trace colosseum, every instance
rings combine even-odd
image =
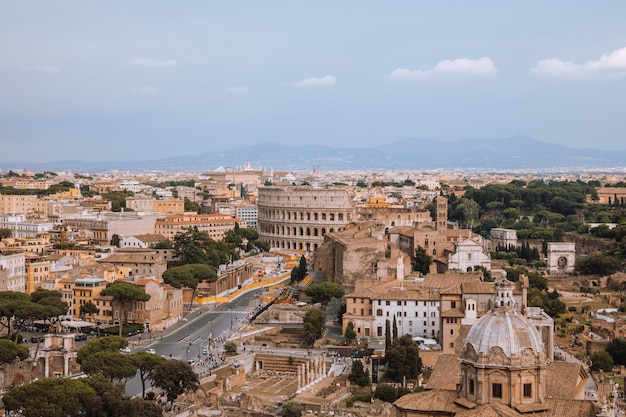
[[[258,198],[258,227],[260,238],[268,242],[271,247],[294,250],[315,251],[323,242],[325,234],[334,231],[341,231],[347,224],[355,219],[355,209],[348,191],[340,188],[315,188],[307,186],[291,186],[287,187],[269,186],[259,187]]]

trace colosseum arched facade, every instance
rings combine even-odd
[[[347,190],[338,188],[316,188],[305,186],[284,187],[270,186],[259,188],[258,197],[258,229],[260,238],[268,242],[271,247],[295,250],[314,251],[324,242],[324,234],[341,230],[349,223],[355,219],[355,209]]]

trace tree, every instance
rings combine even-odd
[[[197,375],[188,363],[177,360],[168,360],[154,368],[150,377],[154,385],[166,391],[167,395],[167,400],[172,402],[180,395],[186,392],[193,392],[199,387],[199,380]]]
[[[231,355],[235,355],[237,352],[237,347],[236,343],[232,341],[229,341],[224,344],[224,350],[226,354]]]
[[[386,319],[385,326],[385,351],[387,351],[391,346],[392,341],[391,336],[391,325],[389,319]]]
[[[282,408],[282,412],[279,414],[283,417],[301,417],[302,415],[302,406],[298,403],[294,401],[289,401],[285,403],[284,403]]]
[[[626,365],[626,339],[622,338],[615,338],[610,341],[606,348],[606,352],[611,356],[616,366]]]
[[[351,372],[349,376],[349,380],[353,383],[362,387],[369,386],[371,383],[369,375],[364,369],[363,364],[360,359],[356,359],[352,361],[352,368]]]
[[[410,392],[409,388],[401,387],[397,388],[390,384],[378,384],[374,393],[374,397],[383,401],[391,403],[395,402],[399,398],[404,395]]]
[[[305,294],[310,297],[311,297],[314,303],[320,303],[324,306],[333,298],[341,298],[344,294],[344,290],[342,286],[336,283],[330,282],[324,282],[320,283],[311,285],[305,290]]]
[[[82,364],[83,360],[96,353],[104,351],[113,352],[119,352],[120,349],[128,345],[128,341],[124,337],[118,336],[109,336],[107,337],[95,339],[90,341],[78,351],[76,361],[77,363]]]
[[[7,339],[0,339],[0,365],[12,362],[13,360],[18,359],[23,360],[29,357],[29,350],[27,347],[21,346]]]
[[[139,371],[139,375],[141,380],[142,386],[142,398],[145,398],[145,385],[146,381],[150,378],[153,371],[155,367],[161,364],[167,360],[161,356],[146,352],[139,352],[129,355],[130,358]]]
[[[136,375],[138,369],[130,355],[123,354],[119,352],[104,351],[99,351],[87,357],[81,361],[81,368],[87,375],[101,375],[113,382],[115,380],[123,381]]]
[[[84,303],[86,304],[82,304],[79,309],[80,316],[84,319],[86,315],[90,315],[92,320],[93,320],[93,315],[99,313],[99,309],[90,301],[88,301]],[[100,336],[100,327],[96,326],[98,337]]]
[[[125,395],[122,387],[118,384],[114,384],[102,377],[91,377],[82,379],[56,378],[43,379],[11,389],[4,394],[3,400],[6,410],[17,412],[19,416],[32,417],[72,417],[76,416],[107,417],[157,417],[162,416],[162,408],[153,402],[140,399],[131,399]]]
[[[293,268],[291,275],[291,280],[294,282],[299,282],[303,280],[306,276],[307,272],[307,263],[306,259],[304,255],[302,255],[299,262],[299,265]]]
[[[2,291],[0,294],[0,326],[4,328],[9,336],[13,334],[12,326],[14,321],[15,312],[25,303],[29,303],[31,299],[27,294],[19,292],[9,291]]]
[[[212,266],[205,264],[184,264],[186,265],[177,266],[167,269],[162,275],[164,282],[176,288],[180,288],[184,287],[193,289],[190,304],[190,308],[193,303],[198,284],[204,281],[209,282],[213,282],[217,280],[217,274],[215,270]]]
[[[100,294],[103,296],[109,296],[113,297],[113,303],[119,307],[122,313],[122,317],[120,317],[119,332],[119,336],[122,336],[122,327],[125,322],[127,322],[127,310],[136,302],[145,302],[150,299],[150,295],[145,292],[143,288],[135,284],[123,281],[116,281],[109,284]]]
[[[419,246],[415,251],[415,256],[412,263],[413,271],[420,272],[421,274],[425,274],[429,273],[430,269],[430,265],[432,262],[432,257],[427,254],[425,248]]]
[[[6,392],[3,397],[4,408],[8,411],[15,411],[26,417],[58,417],[81,416],[91,403],[97,400],[96,392],[80,379],[54,378],[47,378],[14,388]]]
[[[612,371],[614,363],[612,356],[606,351],[597,351],[592,354],[590,358],[592,363],[591,368],[594,372],[595,371],[603,370],[604,372],[608,372]]]
[[[303,320],[304,328],[307,333],[307,341],[309,345],[313,345],[316,340],[322,337],[325,326],[326,317],[324,312],[319,309],[310,309],[305,315]]]
[[[6,228],[0,228],[0,240],[4,239],[5,238],[9,238],[12,236],[12,232],[10,229]]]
[[[113,234],[112,237],[110,244],[113,246],[119,247],[120,243],[120,236],[117,234]]]
[[[349,322],[346,326],[346,331],[345,329],[344,335],[348,342],[349,343],[351,343],[356,337],[356,333],[354,329],[354,324],[353,322]]]
[[[404,378],[411,380],[416,379],[421,371],[422,365],[417,344],[413,341],[410,335],[405,335],[393,341],[391,347],[386,351],[385,355],[387,359],[387,371],[385,374],[385,379],[395,382],[402,382]]]
[[[394,341],[398,339],[398,331],[396,318],[395,314],[393,319],[392,336],[392,340]]]

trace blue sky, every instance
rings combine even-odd
[[[0,161],[40,162],[78,159],[87,161],[155,159],[263,142],[359,147],[368,147],[408,138],[451,140],[470,138],[499,138],[522,134],[544,141],[582,148],[626,150],[626,2],[620,1],[371,1],[70,1],[0,0]]]

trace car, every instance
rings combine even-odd
[[[183,323],[184,322],[187,322],[189,320],[186,318],[182,318]]]
[[[79,333],[75,335],[75,340],[78,341],[83,341],[87,340],[87,335],[83,333]]]
[[[196,364],[195,360],[193,360],[189,359],[188,361],[187,359],[187,363],[191,366],[194,366]]]
[[[155,349],[151,348],[150,348],[146,350],[146,352],[152,354],[156,354],[156,353]]]
[[[125,353],[131,353],[131,349],[128,347],[122,347],[124,348],[120,348],[120,352]]]

